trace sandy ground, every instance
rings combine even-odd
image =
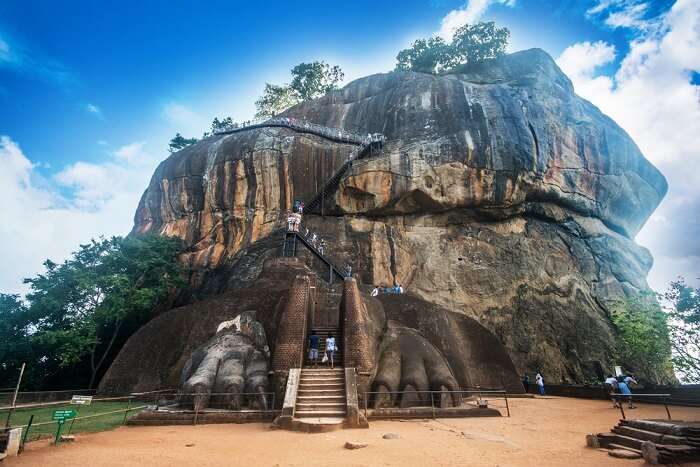
[[[307,434],[270,429],[266,424],[147,427],[122,427],[113,431],[78,436],[76,441],[55,447],[43,442],[31,443],[20,457],[6,460],[3,466],[162,466],[185,465],[218,466],[244,465],[249,466],[305,466],[313,465],[336,466],[354,465],[413,466],[585,466],[624,465],[629,467],[645,464],[642,460],[620,460],[609,457],[607,453],[585,447],[585,433],[608,431],[617,423],[620,411],[612,409],[610,403],[566,398],[511,399],[512,417],[371,422],[371,428],[363,430],[346,430],[317,434]],[[666,418],[663,406],[641,406],[631,412],[633,418]],[[700,420],[700,408],[670,407],[673,419]],[[368,447],[351,451],[343,448],[345,441],[359,441],[368,443]],[[400,439],[384,440],[382,435],[389,432],[398,433]]]

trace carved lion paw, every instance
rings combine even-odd
[[[215,336],[194,351],[183,368],[180,387],[181,401],[197,410],[212,406],[229,409],[240,409],[246,401],[256,408],[268,408],[266,393],[268,389],[268,364],[269,352],[262,324],[254,320],[254,312],[245,312],[234,320],[220,324]]]
[[[450,403],[457,405],[460,399],[458,394],[446,391],[459,391],[459,386],[446,360],[436,347],[414,330],[390,321],[381,346],[378,368],[372,387],[375,392],[374,403],[375,408],[399,405],[403,407],[426,405],[444,406]],[[403,394],[396,394],[399,390]],[[428,391],[437,391],[432,394]]]

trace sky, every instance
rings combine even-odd
[[[447,38],[464,22],[495,21],[511,30],[510,52],[539,46],[550,54],[573,81],[576,92],[599,107],[630,134],[647,158],[665,174],[671,189],[636,239],[656,258],[648,282],[659,292],[680,274],[693,284],[700,284],[700,40],[700,1],[694,0],[450,0],[356,1],[333,7],[328,1],[282,2],[177,2],[169,1],[125,2],[3,0],[0,4],[0,251],[0,293],[23,293],[27,290],[21,279],[41,272],[44,258],[60,261],[92,237],[128,234],[137,204],[157,164],[168,156],[167,143],[177,131],[189,137],[201,135],[214,117],[230,116],[237,121],[253,118],[254,103],[266,83],[288,82],[290,68],[303,61],[322,60],[342,66],[346,83],[361,76],[392,70],[397,52],[418,38],[439,35]]]

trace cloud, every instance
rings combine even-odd
[[[509,6],[515,6],[516,0],[468,0],[466,4],[462,7],[451,11],[442,19],[440,31],[437,34],[447,40],[451,40],[456,30],[464,24],[471,24],[479,21],[491,5],[496,4],[501,4]]]
[[[0,36],[0,68],[4,68],[24,75],[33,77],[54,85],[64,88],[69,88],[73,86],[77,83],[77,79],[72,71],[60,63],[33,50],[30,50],[15,41],[11,41],[6,37]]]
[[[586,11],[586,16],[593,19],[602,19],[603,24],[614,29],[619,28],[644,29],[656,27],[656,22],[647,17],[650,11],[650,4],[641,0],[599,0],[596,5],[590,8]]]
[[[207,121],[200,115],[181,103],[175,102],[169,102],[163,107],[162,114],[165,120],[170,124],[178,128],[181,133],[189,134],[200,133],[208,127]]]
[[[34,275],[42,269],[41,263],[47,258],[57,261],[63,260],[82,243],[103,235],[124,235],[131,229],[134,211],[159,159],[144,150],[145,143],[133,143],[117,149],[110,160],[98,164],[80,161],[66,167],[51,179],[44,179],[37,170],[38,164],[32,163],[17,143],[7,136],[1,136],[0,141],[0,196],[3,200],[3,221],[0,225],[0,242],[3,260],[12,267],[0,268],[0,292],[23,293],[28,289],[22,284],[22,278]],[[62,194],[66,190],[70,192],[69,197]]]
[[[104,140],[98,140],[96,143],[101,146],[107,146],[109,145],[108,141]]]
[[[85,110],[90,113],[93,114],[99,118],[102,119],[104,118],[103,115],[101,108],[94,104],[90,103],[89,103],[85,105]]]
[[[691,82],[691,71],[700,70],[700,2],[693,0],[678,0],[669,11],[635,28],[636,35],[613,77],[596,76],[596,68],[611,61],[612,46],[604,43],[579,43],[567,48],[557,60],[573,81],[577,93],[592,102],[624,128],[636,142],[646,157],[662,171],[669,181],[669,193],[637,238],[639,243],[649,248],[655,257],[655,265],[650,274],[649,283],[656,290],[664,289],[669,281],[681,273],[689,279],[700,277],[700,178],[700,138],[700,87]]]
[[[616,53],[615,47],[601,41],[593,43],[587,41],[573,45],[564,50],[557,60],[558,65],[572,80],[576,85],[576,89],[579,95],[586,96],[597,96],[609,91],[613,85],[612,79],[606,75],[595,76],[595,72],[602,66],[610,63],[615,59]]]

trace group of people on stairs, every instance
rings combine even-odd
[[[337,349],[336,340],[332,333],[325,339],[325,348],[321,363],[326,363],[331,369],[334,368],[334,356]],[[312,330],[309,340],[309,359],[315,368],[317,367],[319,354],[320,342],[320,337]]]

